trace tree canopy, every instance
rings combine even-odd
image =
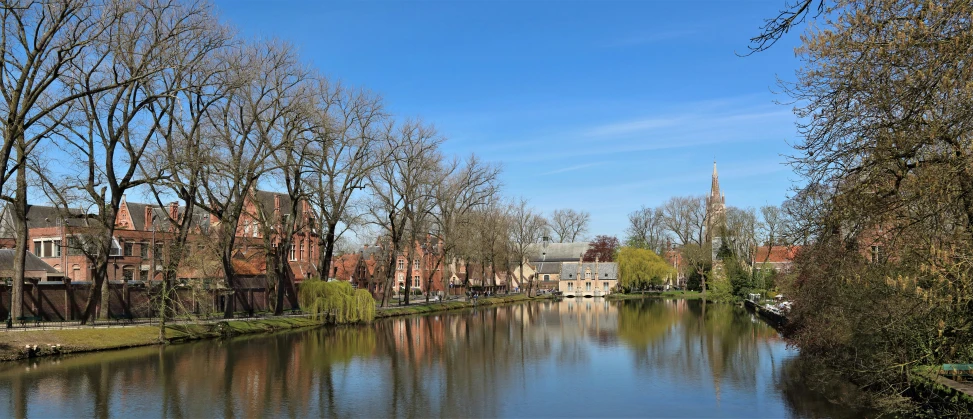
[[[643,289],[650,285],[657,286],[662,285],[666,278],[675,278],[676,270],[671,266],[660,256],[651,250],[625,246],[619,250],[617,259],[619,266],[619,283],[621,287],[628,289]]]

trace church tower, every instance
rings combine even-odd
[[[706,241],[714,243],[714,247],[718,247],[718,244],[713,240],[718,240],[718,235],[724,226],[725,220],[725,197],[720,191],[716,161],[714,160],[711,189],[711,193],[706,200]],[[714,248],[714,253],[717,249]]]

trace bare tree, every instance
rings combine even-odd
[[[752,208],[746,208],[726,207],[725,223],[721,235],[725,243],[731,248],[733,252],[740,260],[748,265],[752,265],[753,261],[753,253],[757,244],[757,218],[756,211]]]
[[[125,191],[156,181],[143,175],[138,166],[167,114],[150,111],[164,99],[187,86],[170,83],[174,73],[180,72],[182,67],[195,65],[223,43],[224,38],[218,30],[215,36],[209,32],[213,21],[208,9],[202,6],[150,1],[139,3],[110,3],[104,12],[114,15],[112,27],[99,40],[101,47],[85,61],[65,74],[68,90],[80,97],[73,110],[62,115],[56,123],[63,126],[65,130],[55,132],[68,153],[74,156],[78,171],[77,186],[96,210],[102,234],[89,236],[97,250],[93,263],[94,280],[82,317],[82,324],[93,318],[96,307],[100,307],[99,318],[109,318],[107,271],[109,256],[115,243],[113,238],[117,213]],[[115,85],[110,89],[98,89],[105,85]]]
[[[441,159],[438,149],[439,145],[443,140],[432,127],[411,121],[397,127],[388,123],[384,136],[384,153],[389,153],[393,157],[390,163],[380,167],[369,176],[369,185],[373,191],[369,214],[372,223],[379,227],[388,238],[389,253],[387,263],[385,290],[382,305],[387,304],[393,282],[394,266],[398,256],[401,252],[408,262],[405,280],[411,282],[413,259],[416,248],[416,242],[404,243],[405,238],[415,239],[417,234],[416,224],[425,208],[425,200],[430,197],[432,191],[428,186],[429,172],[435,170],[435,166]],[[411,286],[406,286],[406,304],[408,304]],[[411,227],[411,234],[405,234]]]
[[[42,139],[50,137],[60,127],[58,122],[75,101],[89,95],[117,87],[119,83],[129,82],[129,78],[121,76],[121,80],[101,80],[104,84],[90,84],[88,90],[70,90],[65,86],[64,73],[73,69],[90,64],[88,57],[100,55],[101,41],[119,15],[106,12],[103,5],[94,6],[83,0],[39,1],[2,0],[0,4],[0,54],[0,87],[3,99],[0,103],[0,123],[3,133],[3,142],[0,146],[0,159],[3,165],[0,171],[0,197],[9,203],[15,236],[14,276],[11,305],[11,316],[22,317],[24,269],[27,247],[27,169],[28,159]],[[7,192],[4,188],[16,174],[15,193]]]
[[[706,223],[706,205],[704,196],[685,196],[683,197],[673,197],[664,203],[662,209],[664,227],[674,235],[681,245],[686,245],[692,243],[703,246]]]
[[[746,55],[763,51],[770,48],[783,36],[796,26],[802,24],[810,16],[815,17],[827,13],[827,0],[787,0],[784,6],[774,18],[766,19],[760,34],[750,39],[749,51]]]
[[[196,208],[196,199],[205,180],[202,176],[210,153],[212,129],[206,125],[206,114],[210,107],[225,97],[230,87],[227,79],[228,69],[219,55],[219,49],[229,41],[228,31],[214,23],[210,30],[200,34],[200,39],[205,39],[214,52],[195,62],[188,62],[177,67],[178,71],[166,74],[161,83],[162,89],[173,93],[160,99],[156,106],[149,108],[155,119],[163,121],[157,128],[157,133],[148,153],[140,162],[143,177],[156,180],[147,184],[151,194],[159,208],[165,208],[164,199],[175,196],[177,211],[162,210],[153,212],[151,217],[145,221],[149,230],[161,229],[168,237],[167,256],[159,260],[163,263],[160,299],[160,341],[166,341],[166,321],[171,309],[171,285],[176,279],[177,272],[186,259],[202,259],[205,252],[190,252],[190,234],[200,236],[209,234],[209,216]],[[153,255],[149,277],[154,277],[157,255]],[[195,263],[197,270],[202,270],[202,262]],[[186,59],[188,55],[181,55],[176,59]],[[198,293],[198,283],[193,291]]]
[[[583,211],[576,211],[572,209],[559,209],[554,210],[549,220],[551,229],[556,236],[559,243],[570,242],[574,242],[580,239],[583,239],[589,227],[590,219],[590,213]]]
[[[273,155],[281,144],[274,128],[279,126],[287,108],[286,101],[290,96],[290,91],[300,85],[302,80],[295,56],[289,47],[273,43],[243,45],[227,57],[232,88],[225,99],[214,104],[207,112],[207,122],[213,131],[213,149],[203,173],[206,178],[197,205],[214,216],[218,221],[214,234],[220,246],[225,284],[232,291],[235,285],[233,259],[238,230],[243,222],[244,233],[253,236],[259,234],[259,221],[245,215],[246,204],[260,181],[273,166]],[[232,318],[234,305],[231,300],[224,305],[225,318]]]
[[[628,215],[629,225],[627,232],[626,244],[630,246],[649,249],[656,253],[661,255],[665,250],[666,242],[668,238],[664,224],[664,216],[661,208],[652,208],[644,206]]]
[[[469,215],[474,211],[487,205],[498,197],[499,191],[499,167],[483,163],[477,156],[471,154],[461,166],[455,161],[446,166],[449,175],[437,185],[435,191],[436,209],[433,213],[436,221],[435,225],[441,244],[438,255],[442,259],[438,264],[445,265],[444,278],[451,278],[455,273],[456,263],[452,263],[457,249],[461,244],[464,225],[470,221]]]
[[[286,205],[271,208],[268,202],[253,196],[255,214],[247,214],[257,220],[261,231],[261,240],[268,267],[268,283],[275,297],[273,309],[275,315],[282,315],[285,294],[293,307],[297,305],[297,293],[294,286],[295,275],[289,261],[303,259],[306,248],[310,252],[313,217],[308,198],[309,194],[308,179],[313,171],[309,167],[312,161],[327,157],[314,151],[314,140],[328,123],[326,116],[318,113],[314,103],[314,97],[308,84],[296,83],[280,93],[286,96],[280,99],[280,116],[275,123],[264,128],[278,145],[271,155],[272,159],[270,172],[272,180],[283,186],[285,193],[274,201],[285,201]],[[297,81],[307,79],[307,71],[294,66],[292,80]],[[294,240],[300,241],[300,247]]]
[[[388,117],[378,96],[366,92],[349,89],[322,78],[317,82],[318,110],[324,120],[314,136],[312,145],[320,156],[307,162],[309,173],[309,200],[313,204],[319,224],[318,232],[323,238],[319,243],[320,248],[316,274],[323,279],[328,277],[334,253],[336,241],[348,227],[357,223],[352,200],[355,190],[364,188],[372,171],[389,162],[391,148],[383,147],[381,134]]]
[[[522,287],[525,281],[524,274],[524,263],[528,256],[530,246],[539,242],[547,230],[547,221],[528,206],[528,202],[522,199],[512,204],[509,238],[512,248],[512,254],[519,264],[520,270],[520,282]],[[527,283],[526,291],[530,297],[535,277],[531,276]]]

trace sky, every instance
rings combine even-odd
[[[728,206],[753,207],[783,202],[797,178],[785,163],[798,137],[792,111],[776,80],[794,80],[799,63],[793,50],[801,40],[792,32],[770,50],[743,58],[749,38],[759,33],[759,26],[782,6],[783,0],[747,1],[543,1],[215,1],[221,17],[245,39],[277,39],[294,44],[303,59],[327,77],[380,94],[397,118],[418,118],[434,125],[447,140],[442,150],[460,156],[472,153],[501,166],[505,196],[525,198],[545,215],[561,207],[591,212],[590,238],[601,233],[624,238],[628,214],[642,206],[657,207],[672,196],[709,194],[714,158]]]

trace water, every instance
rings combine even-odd
[[[681,300],[649,300],[609,302],[599,299],[566,299],[377,321],[372,326],[327,328],[210,341],[0,364],[0,416],[61,417],[520,417],[856,417],[861,414],[810,391],[799,376],[796,351],[787,348],[775,331],[741,307]]]

